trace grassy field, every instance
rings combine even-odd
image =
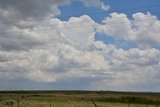
[[[134,93],[128,92],[126,93],[122,92],[118,92],[98,91],[17,91],[15,92],[0,92],[0,107],[160,107],[160,93]]]

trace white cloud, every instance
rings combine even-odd
[[[57,32],[58,30],[67,42],[68,40],[68,42],[77,46],[81,46],[82,48],[86,48],[89,44],[90,41],[93,41],[94,37],[94,32],[95,34],[94,30],[95,28],[94,26],[96,25],[94,21],[88,16],[87,15],[83,15],[78,18],[74,17],[72,17],[67,21],[69,22],[64,22],[59,20],[59,21],[56,22],[52,21],[51,29],[52,28],[54,28],[57,29]],[[55,27],[55,25],[57,25],[59,26],[56,26],[56,28]],[[84,33],[85,31],[85,35]]]
[[[105,33],[106,35],[111,36],[118,38],[120,38],[124,40],[129,42],[133,42],[138,44],[139,48],[143,49],[152,48],[157,48],[158,45],[159,47],[160,41],[159,35],[160,27],[160,22],[157,18],[157,17],[152,15],[149,13],[146,14],[140,13],[133,14],[133,20],[131,20],[128,18],[126,17],[128,16],[122,13],[120,14],[116,13],[112,13],[111,15],[110,13],[110,17],[108,17],[104,20],[103,21],[103,25],[98,27],[97,30],[97,31],[101,33]]]
[[[106,11],[110,9],[110,6],[104,3],[103,1],[99,0],[79,0],[83,2],[85,6],[89,7],[94,6],[95,7],[99,7],[104,10]]]
[[[107,64],[104,57],[93,51],[87,51],[89,44],[94,41],[94,26],[89,25],[94,25],[95,23],[90,17],[85,15],[78,18],[71,17],[68,21],[61,21],[56,18],[51,19],[47,24],[49,29],[57,29],[56,31],[48,30],[41,30],[43,26],[34,27],[34,30],[23,29],[17,28],[16,30],[16,34],[8,35],[7,36],[5,41],[10,41],[14,43],[15,48],[9,48],[3,45],[3,42],[1,42],[1,49],[0,53],[1,61],[0,65],[1,69],[1,72],[4,77],[8,74],[8,79],[23,78],[36,81],[47,82],[54,82],[63,80],[66,76],[66,78],[72,78],[76,76],[77,78],[84,77],[91,75],[102,70],[102,71],[107,69]],[[39,41],[40,43],[33,42],[33,44],[30,48],[30,46],[33,40],[35,41]],[[88,22],[83,25],[78,24],[80,23],[83,24],[83,20],[84,21]],[[77,74],[76,71],[85,74]],[[20,45],[22,47],[17,49]],[[27,39],[23,40],[26,36]],[[73,70],[76,70],[74,74],[73,71]],[[74,29],[75,26],[78,29]],[[21,36],[17,34],[21,33]],[[11,39],[15,37],[17,39]],[[11,43],[9,46],[13,46]],[[86,26],[91,26],[89,27],[84,27]],[[89,72],[89,74],[84,72]],[[73,73],[73,75],[71,74],[69,73]],[[16,44],[18,42],[20,43]],[[6,42],[9,43],[11,42]],[[30,44],[25,44],[28,43]]]
[[[78,50],[73,47],[65,45],[64,47],[63,45],[62,53],[60,53],[60,54],[66,63],[70,63],[71,65],[75,65],[76,68],[76,65],[78,70],[78,68],[81,69],[81,67],[87,68],[93,70],[103,70],[105,69],[106,71],[107,66],[106,62],[103,56],[100,55],[95,52],[89,52],[85,50]]]
[[[110,36],[114,36],[122,38],[126,40],[133,40],[135,39],[134,32],[132,29],[131,22],[127,17],[128,16],[124,14],[112,13],[111,12],[110,17],[107,17],[104,21],[103,19],[103,24],[102,26],[98,26],[98,30],[99,32],[103,32]]]
[[[156,49],[138,50],[140,49],[130,49],[129,51],[125,51],[121,49],[115,49],[113,52],[112,56],[114,60],[114,61],[121,62],[120,64],[122,64],[119,66],[128,65],[129,63],[129,67],[131,65],[135,65],[139,67],[146,66],[154,65],[158,65],[158,63],[160,59],[160,51]]]
[[[21,21],[18,25],[14,24],[10,26],[11,30],[2,31],[3,34],[0,35],[0,80],[21,79],[25,79],[35,81],[50,83],[67,82],[65,81],[74,82],[70,80],[76,80],[80,82],[85,78],[87,78],[87,84],[90,88],[97,89],[98,87],[102,89],[106,89],[124,86],[129,87],[136,85],[151,83],[155,85],[160,81],[155,77],[159,74],[160,50],[155,47],[160,41],[158,37],[159,35],[159,20],[154,16],[149,13],[145,14],[141,13],[137,13],[133,15],[133,22],[124,14],[113,13],[104,20],[102,26],[100,23],[98,28],[95,26],[99,25],[93,20],[89,16],[85,15],[78,17],[72,17],[67,21],[62,21],[56,18],[52,18],[47,22],[43,21],[42,20],[40,24],[33,20],[28,23],[28,21]],[[113,44],[108,45],[103,43],[103,41],[99,41],[95,40],[95,33],[104,33],[108,36],[125,39],[123,40],[127,41],[136,42],[139,46],[139,48],[131,49],[127,50],[119,49]],[[95,2],[91,1],[82,1],[88,6],[97,6],[103,8],[106,6],[100,1]],[[70,3],[66,0],[62,4],[57,1],[59,5]],[[17,10],[18,14],[24,14]],[[11,13],[6,12],[5,15],[9,15]],[[143,47],[143,50],[140,49]],[[1,8],[1,10],[5,8]]]
[[[160,40],[159,36],[160,37],[159,33],[160,29],[160,22],[157,18],[157,17],[152,15],[149,13],[145,14],[141,13],[137,13],[133,15],[134,21],[135,19],[134,25],[137,27],[138,31],[137,29],[135,36],[136,34],[136,41],[140,42],[139,43],[139,47],[143,48],[148,47],[152,47],[152,46],[160,44]]]

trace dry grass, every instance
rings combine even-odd
[[[19,105],[19,107],[97,107],[95,106],[100,107],[160,107],[160,106],[151,105],[133,104],[127,105],[129,104],[113,103],[97,102],[96,101],[94,105],[93,101],[86,99],[92,99],[101,98],[112,97],[117,98],[123,96],[138,96],[151,99],[160,99],[160,95],[158,94],[141,94],[134,93],[136,94],[130,93],[123,94],[121,93],[116,93],[104,92],[106,93],[98,92],[65,92],[67,91],[61,92],[40,92],[36,91],[38,92],[0,92],[0,107],[18,107],[17,98],[20,100]],[[5,101],[9,99],[12,99],[16,101],[16,102],[13,106],[5,105]]]
[[[51,107],[95,107],[93,103],[92,102],[78,101],[73,101],[61,102],[51,101]],[[49,101],[43,102],[45,101],[21,101],[20,103],[20,107],[50,107],[50,103]],[[95,102],[97,106],[98,107],[128,107],[128,104],[114,103],[105,103]],[[160,106],[148,105],[132,104],[130,104],[129,107],[160,107]],[[16,104],[13,106],[8,106],[6,105],[2,102],[0,102],[0,107],[18,107],[18,105]]]

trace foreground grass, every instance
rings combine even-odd
[[[94,107],[94,105],[90,102],[79,101],[79,102],[74,101],[73,103],[73,101],[63,102],[59,102],[53,101],[50,103],[51,102],[36,101],[21,101],[19,105],[21,107]],[[131,105],[120,103],[106,103],[96,102],[97,106],[100,107],[160,107],[160,106],[149,105],[135,104],[129,104]],[[18,105],[16,104],[12,106],[6,105],[2,103],[0,103],[0,107],[18,107]]]
[[[42,91],[35,91],[33,92],[29,91],[23,92],[25,91],[20,91],[16,92],[0,92],[0,107],[90,107],[95,107],[92,101],[94,100],[97,106],[98,107],[160,107],[159,103],[160,101],[160,94],[158,93],[131,93],[111,92],[93,92],[73,91],[52,91],[48,92]],[[18,102],[19,102],[19,106],[18,106]]]

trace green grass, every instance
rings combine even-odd
[[[112,97],[104,98],[99,98],[95,101],[104,102],[116,102],[120,103],[133,104],[139,104],[154,105],[160,105],[160,101],[159,100],[155,100],[141,97],[127,96],[121,96],[123,97],[116,98]]]

